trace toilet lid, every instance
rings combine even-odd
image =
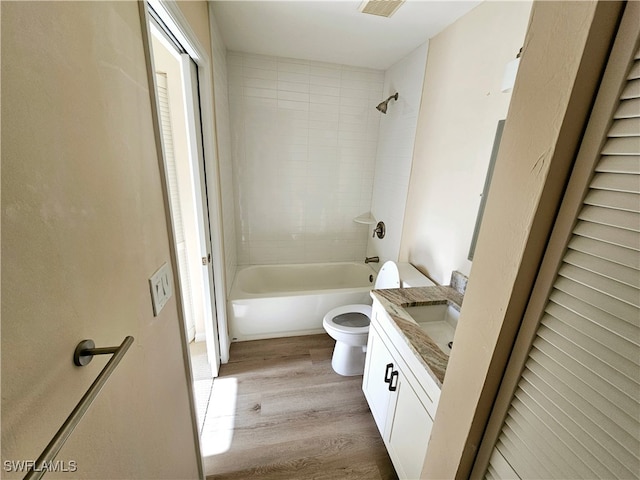
[[[338,315],[333,318],[333,323],[343,326],[348,327],[366,327],[370,325],[370,320],[368,316],[363,313],[359,312],[348,312]]]
[[[383,265],[377,275],[374,287],[376,289],[381,289],[400,288],[400,280],[399,271],[397,265],[392,261],[386,261]]]

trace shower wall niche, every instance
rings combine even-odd
[[[361,261],[365,258],[369,231],[367,226],[353,222],[353,218],[370,210],[375,169],[380,113],[375,108],[383,96],[384,72],[326,63],[229,52],[227,58],[234,183],[238,264],[307,263],[341,261]]]

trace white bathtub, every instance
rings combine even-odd
[[[238,268],[232,288],[228,307],[230,335],[233,341],[240,341],[323,333],[322,321],[325,314],[330,310],[339,306],[355,303],[371,304],[372,300],[369,293],[373,286],[376,272],[365,263],[346,262],[339,263],[248,266]]]

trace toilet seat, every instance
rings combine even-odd
[[[338,316],[351,313],[359,313],[365,315],[371,321],[371,312],[372,308],[370,305],[362,304],[350,304],[352,305],[341,306],[331,310],[325,316],[323,320],[323,324],[326,330],[328,325],[333,329],[341,333],[362,334],[368,333],[369,329],[369,325],[359,327],[355,327],[342,325],[338,322],[334,321]]]

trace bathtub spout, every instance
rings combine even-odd
[[[371,257],[366,257],[365,259],[365,263],[379,263],[379,261],[380,261],[378,256],[375,256]]]

